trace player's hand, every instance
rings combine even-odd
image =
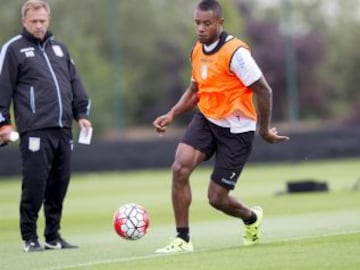
[[[272,128],[264,131],[260,130],[260,135],[263,139],[269,143],[274,143],[285,142],[289,140],[290,138],[287,136],[278,135],[278,130],[277,132],[276,128]]]
[[[165,114],[158,117],[153,121],[153,125],[158,133],[161,134],[165,132],[166,132],[168,125],[173,121],[173,117],[169,114]]]

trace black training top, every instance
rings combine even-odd
[[[1,49],[0,60],[0,127],[11,123],[10,110],[11,98],[13,101],[16,126],[19,132],[48,128],[71,128],[73,119],[88,118],[90,106],[90,102],[74,64],[65,45],[55,40],[53,35],[49,31],[46,35],[45,41],[42,42],[24,29],[22,33],[14,37],[4,44]]]

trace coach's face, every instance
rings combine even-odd
[[[45,37],[47,31],[49,27],[50,21],[50,17],[48,13],[45,8],[40,8],[36,9],[29,9],[26,13],[24,17],[22,19],[22,24],[25,29],[35,37],[43,41]]]
[[[218,18],[214,12],[210,10],[206,11],[200,10],[201,9],[196,9],[194,14],[194,18],[195,26],[197,37],[199,42],[206,45],[209,45],[216,41],[219,37],[221,33],[222,32],[224,19],[222,18]]]

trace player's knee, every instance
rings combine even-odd
[[[187,178],[189,177],[191,172],[190,168],[183,163],[182,162],[174,161],[173,165],[172,166],[172,171],[174,178],[179,178],[184,179],[182,178]]]
[[[224,199],[216,193],[210,193],[212,194],[208,194],[208,201],[210,205],[216,209],[221,210],[223,209],[224,201]]]

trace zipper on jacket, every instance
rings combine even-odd
[[[47,64],[53,79],[55,84],[58,99],[59,109],[59,115],[58,122],[60,127],[63,127],[62,119],[63,113],[63,106],[61,97],[60,88],[56,75],[53,69],[50,61],[45,50],[46,45],[48,42],[49,41],[45,41],[42,47],[39,43],[39,47],[42,52]]]
[[[30,88],[30,105],[32,113],[35,114],[36,112],[35,99],[34,88],[32,85]]]

